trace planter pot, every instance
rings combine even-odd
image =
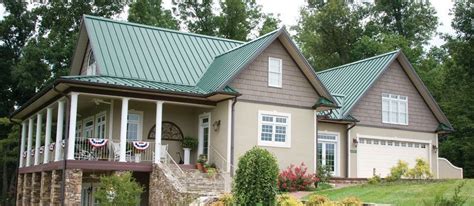
[[[189,165],[190,163],[190,154],[191,148],[183,148],[184,152],[184,163],[185,165]]]
[[[196,165],[196,169],[200,171],[204,170],[203,169],[203,165],[201,163],[197,163]]]

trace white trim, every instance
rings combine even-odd
[[[408,100],[408,96],[394,94],[386,93],[382,93],[382,109],[381,107],[382,113],[381,111],[382,119],[382,123],[389,124],[404,125],[408,125],[409,123],[409,112],[408,106],[409,108]],[[406,112],[405,110],[406,118],[406,123],[401,123],[399,119],[400,111],[400,104],[401,102],[405,102],[406,104]],[[397,122],[392,122],[390,116],[392,112],[391,107],[391,101],[396,101],[397,105]],[[384,100],[388,100],[389,102],[388,108],[389,106],[388,113],[388,121],[384,121],[384,117],[383,112],[384,112],[383,107],[383,102]],[[398,97],[396,99],[391,97],[393,95]],[[404,100],[400,99],[400,97],[402,97],[407,98]],[[388,95],[388,97],[384,97],[384,95]]]
[[[105,131],[104,129],[104,134],[103,138],[106,139],[107,139],[107,134],[108,130],[107,125],[107,113],[104,109],[104,111],[100,112],[96,114],[95,113],[94,119],[95,117],[94,126],[94,137],[96,138],[100,138],[99,136],[99,132],[98,128],[99,124],[98,119],[99,118],[103,116],[104,118],[104,126],[103,124]]]
[[[231,143],[232,137],[231,139],[232,133],[231,129],[232,125],[232,107],[233,101],[231,98],[228,102],[228,107],[227,130],[227,172],[230,172],[231,170],[231,154],[232,156],[231,149]]]
[[[135,114],[139,116],[138,124],[137,139],[139,141],[143,140],[143,127],[144,121],[143,123],[144,116],[144,112],[142,111],[131,109],[132,110],[128,110],[128,114],[127,115],[131,114]],[[128,123],[128,115],[127,117],[127,125]],[[128,134],[128,131],[127,132]]]
[[[359,140],[361,138],[379,139],[387,140],[400,141],[416,143],[423,143],[430,144],[433,143],[429,140],[410,139],[406,138],[400,138],[395,136],[393,137],[376,136],[370,135],[365,135],[357,133],[356,135],[357,140]]]
[[[313,123],[314,127],[313,138],[313,146],[314,150],[313,155],[313,163],[314,167],[313,169],[313,173],[316,173],[317,171],[317,138],[318,134],[317,125],[317,111],[314,111],[313,114]]]
[[[259,146],[276,147],[291,148],[291,114],[289,113],[282,113],[275,111],[265,111],[259,110],[258,113],[258,144]],[[285,142],[275,142],[272,138],[272,141],[262,141],[261,139],[262,123],[262,115],[278,116],[285,117],[287,118],[287,122]]]
[[[82,122],[82,128],[81,138],[86,137],[84,138],[90,138],[94,137],[95,131],[95,116],[93,115],[76,122],[76,127],[78,122],[79,123]],[[92,131],[92,133],[90,137],[87,136],[86,133],[86,124],[91,121],[92,121],[92,127],[91,125]]]
[[[280,58],[273,57],[269,57],[268,60],[268,76],[267,74],[268,80],[268,86],[271,87],[282,88],[282,78],[283,74],[282,59]],[[280,73],[270,71],[270,61],[273,61],[271,60],[278,61],[279,63],[280,69]],[[272,85],[270,81],[270,73],[273,73],[279,74],[279,84],[274,84]]]
[[[208,149],[207,154],[205,154],[208,160],[210,159],[210,143],[211,137],[210,139],[211,133],[211,114],[210,112],[206,112],[198,116],[198,155],[200,155],[204,153],[204,150],[203,152],[204,147],[203,142],[204,144],[204,138],[203,134],[204,128],[202,123],[201,120],[207,118],[208,120],[207,126],[208,130],[208,142],[207,147]]]
[[[335,143],[336,145],[336,150],[334,153],[335,157],[334,172],[333,176],[340,177],[340,170],[341,158],[340,151],[341,153],[340,144],[340,136],[341,136],[339,132],[336,132],[324,130],[325,131],[318,131],[318,136],[321,135],[331,135],[335,136],[336,140],[319,139],[319,137],[317,137],[318,139],[318,143]],[[316,148],[317,150],[317,145]]]

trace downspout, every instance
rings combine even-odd
[[[57,89],[54,84],[53,85],[52,89],[57,93],[66,98],[67,107],[66,112],[65,119],[66,117],[66,122],[65,127],[66,127],[64,135],[66,135],[65,138],[65,147],[63,151],[63,159],[62,172],[61,191],[61,196],[60,194],[61,200],[61,205],[64,206],[65,204],[65,178],[67,165],[67,161],[68,137],[67,138],[69,127],[69,122],[70,102],[70,97],[65,94]],[[59,146],[61,145],[57,145],[55,146]]]
[[[348,128],[346,133],[348,142],[347,143],[348,146],[347,161],[348,162],[346,170],[347,178],[351,177],[350,176],[350,156],[351,144],[352,144],[350,140],[350,130],[356,126],[356,122],[353,122]]]
[[[230,176],[233,177],[234,173],[234,166],[233,168],[234,162],[234,131],[235,109],[235,105],[237,102],[237,97],[234,97],[233,100],[231,108],[231,140],[230,165],[231,165]]]

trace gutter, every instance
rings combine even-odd
[[[234,97],[234,99],[232,103],[231,110],[231,143],[230,162],[231,166],[230,175],[232,178],[234,174],[234,170],[232,167],[234,164],[234,138],[235,140],[234,133],[235,128],[234,130],[235,110],[235,105],[237,102],[237,97]]]

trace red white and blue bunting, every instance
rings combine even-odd
[[[107,144],[108,140],[109,139],[104,139],[92,138],[88,138],[89,143],[95,148],[99,148],[105,146]]]
[[[133,141],[132,144],[136,150],[142,151],[146,150],[149,146],[150,144],[149,142],[139,141]]]

